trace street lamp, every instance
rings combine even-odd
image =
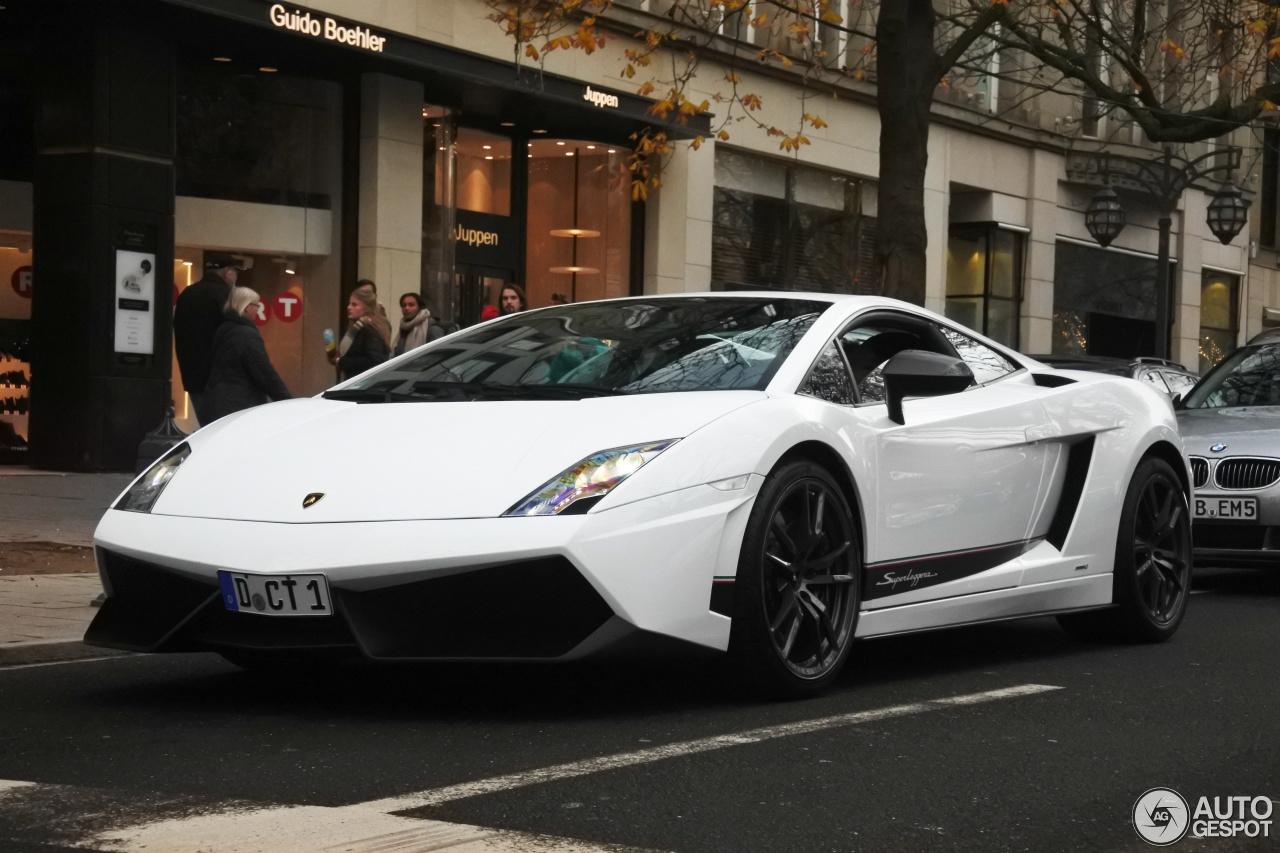
[[[1156,314],[1155,355],[1167,359],[1170,354],[1170,319],[1169,252],[1172,215],[1185,188],[1224,170],[1228,181],[1214,195],[1208,207],[1207,225],[1223,244],[1228,244],[1246,225],[1248,208],[1240,189],[1230,182],[1232,172],[1240,166],[1242,149],[1232,146],[1188,160],[1174,156],[1168,147],[1159,158],[1149,159],[1102,152],[1082,156],[1093,159],[1092,169],[1085,171],[1100,174],[1104,185],[1090,202],[1085,215],[1087,230],[1105,248],[1117,237],[1125,224],[1126,218],[1112,183],[1127,184],[1146,192],[1156,200],[1160,210],[1155,303]]]

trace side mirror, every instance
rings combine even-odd
[[[1183,408],[1182,404],[1184,399],[1184,394],[1180,393],[1174,393],[1171,398],[1171,406],[1176,410]]]
[[[958,358],[922,350],[903,350],[892,357],[883,368],[882,373],[886,392],[889,418],[897,424],[905,424],[902,404],[905,397],[928,397],[957,393],[975,384],[973,373],[966,363]]]

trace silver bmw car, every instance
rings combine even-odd
[[[1177,406],[1179,426],[1192,467],[1195,493],[1192,503],[1194,549],[1196,566],[1280,565],[1280,340],[1273,339],[1245,346],[1230,355],[1201,380]]]

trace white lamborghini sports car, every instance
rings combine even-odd
[[[452,334],[311,398],[275,403],[228,416],[190,436],[136,480],[105,515],[95,534],[97,560],[108,597],[85,637],[91,644],[154,652],[212,650],[241,665],[286,668],[301,660],[350,656],[379,660],[565,660],[656,643],[722,651],[762,686],[777,692],[814,692],[836,677],[857,639],[1032,615],[1056,614],[1069,630],[1155,642],[1171,636],[1184,616],[1190,576],[1189,471],[1169,400],[1132,379],[1049,369],[915,306],[879,298],[793,293],[652,296],[559,306],[512,315]]]

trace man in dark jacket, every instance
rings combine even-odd
[[[186,288],[178,298],[174,311],[173,323],[174,345],[184,388],[190,397],[200,424],[205,425],[213,420],[205,406],[204,395],[210,372],[214,336],[222,320],[228,297],[237,280],[238,273],[242,268],[236,258],[226,252],[207,252],[204,261],[204,277]]]
[[[211,421],[235,412],[272,401],[288,399],[292,396],[271,363],[263,341],[253,320],[259,306],[257,293],[246,288],[234,288],[222,321],[214,337],[208,383],[204,397],[204,408]]]

